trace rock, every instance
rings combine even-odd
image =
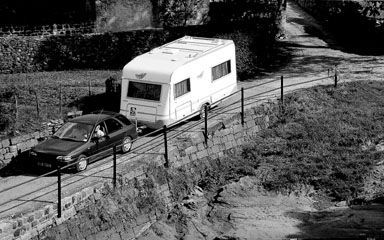
[[[194,193],[193,194],[197,196],[202,197],[204,195],[203,191],[199,186],[195,186],[194,191]]]
[[[337,207],[347,207],[348,206],[346,201],[342,201],[337,203],[334,205]]]
[[[376,151],[380,151],[380,152],[384,151],[384,141],[380,141],[380,143],[376,145],[375,149]]]

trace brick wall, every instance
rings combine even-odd
[[[217,159],[236,149],[249,140],[261,130],[269,126],[269,117],[260,113],[260,108],[251,108],[245,112],[245,123],[242,127],[240,113],[221,120],[210,121],[208,130],[209,139],[206,145],[202,133],[187,133],[169,142],[169,152],[170,168],[164,168],[165,159],[163,155],[156,156],[140,155],[136,165],[123,165],[119,167],[118,188],[114,190],[109,181],[92,186],[64,198],[62,202],[62,218],[57,218],[57,205],[48,205],[32,212],[18,214],[6,219],[0,220],[0,240],[17,239],[117,239],[125,240],[133,239],[144,231],[165,214],[179,200],[181,194],[188,194],[187,189],[175,189],[178,173],[184,180],[190,176],[195,183],[203,176],[203,172]],[[157,151],[161,153],[165,151],[161,146]],[[131,155],[126,155],[121,158],[131,159]]]
[[[38,143],[39,140],[49,136],[53,133],[54,129],[58,129],[64,122],[61,120],[51,120],[51,121],[43,124],[43,129],[44,130],[24,135],[17,136],[0,140],[0,169],[5,167],[14,160],[16,160],[19,155],[29,150]]]

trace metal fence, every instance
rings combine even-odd
[[[338,86],[338,72],[335,68],[330,76],[330,69],[327,76],[291,84],[284,84],[284,78],[282,75],[279,79],[275,79],[246,88],[242,88],[220,100],[210,104],[215,105],[221,103],[232,97],[238,97],[238,101],[222,106],[218,105],[215,109],[210,109],[206,105],[204,109],[204,117],[196,121],[187,121],[192,117],[198,115],[200,111],[195,112],[169,125],[155,131],[151,132],[132,140],[132,144],[150,136],[153,136],[143,144],[133,147],[130,152],[126,154],[129,158],[117,164],[117,151],[123,145],[115,145],[110,149],[104,150],[113,153],[112,166],[103,170],[112,168],[112,175],[111,177],[114,188],[117,186],[117,170],[119,165],[140,155],[163,155],[165,160],[164,166],[167,168],[170,166],[168,152],[168,140],[174,139],[182,134],[190,132],[200,132],[204,135],[205,143],[207,143],[209,137],[208,128],[208,121],[220,115],[227,115],[240,114],[241,124],[244,125],[245,121],[245,108],[276,96],[272,93],[280,90],[280,95],[279,99],[281,106],[284,106],[284,93],[288,88],[325,80],[331,80],[335,88]],[[79,161],[75,162],[64,166],[57,164],[57,168],[51,171],[35,177],[27,181],[22,182],[8,188],[1,190],[0,194],[4,194],[8,191],[35,181],[42,178],[53,175],[57,175],[57,185],[56,189],[35,197],[31,200],[35,200],[43,196],[57,191],[57,216],[59,219],[62,215],[62,189],[73,183],[63,185],[63,181],[71,178],[75,176],[81,176],[81,180],[85,178],[95,177],[91,175],[86,176],[77,174],[72,174],[68,176],[63,176],[63,171],[76,165]],[[280,86],[275,88],[245,97],[245,93],[250,92],[256,88],[273,83],[278,83],[280,80]],[[18,197],[24,197],[48,187],[44,186]],[[21,203],[7,209],[0,211],[2,213],[18,207],[25,203]],[[164,152],[159,153],[153,150],[163,146]],[[1,203],[0,206],[10,203],[14,199]],[[202,124],[205,126],[200,130],[194,129]],[[96,167],[106,163],[102,163],[94,166]],[[187,124],[179,125],[184,122],[188,122]]]

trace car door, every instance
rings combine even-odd
[[[108,148],[114,148],[112,147],[121,143],[124,137],[124,133],[123,126],[120,122],[113,118],[111,118],[104,121],[107,128],[108,140]]]
[[[95,145],[94,147],[95,149],[95,154],[93,160],[94,160],[100,157],[108,155],[109,151],[108,150],[109,143],[110,141],[109,137],[107,133],[105,122],[103,121],[96,125],[96,126],[99,125],[102,131],[105,133],[104,136],[96,138],[95,137],[93,141]],[[94,130],[93,135],[94,137],[96,132]]]

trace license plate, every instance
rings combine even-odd
[[[53,166],[49,163],[41,162],[37,162],[37,165],[40,166],[50,168]]]

